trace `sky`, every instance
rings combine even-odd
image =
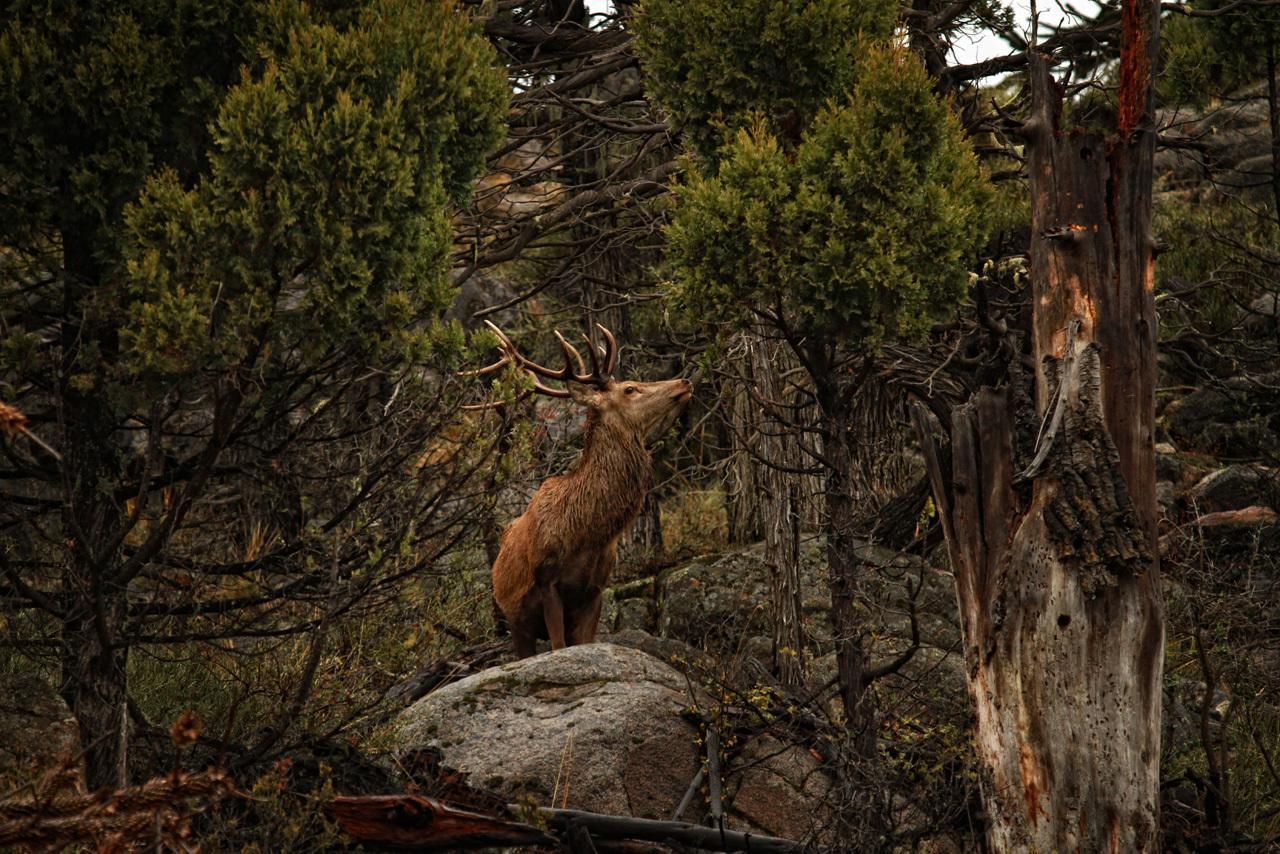
[[[986,33],[977,38],[958,35],[952,48],[953,64],[968,64],[995,57],[1007,55],[1010,51],[1009,45],[999,38]],[[1045,27],[1058,25],[1074,17],[1070,10],[1074,9],[1089,15],[1095,14],[1100,5],[1090,0],[1076,0],[1066,3],[1049,0],[1037,0],[1037,9],[1042,28],[1041,39],[1045,37]],[[1013,9],[1017,20],[1021,23],[1023,36],[1030,37],[1032,0],[1006,0],[1005,5]]]

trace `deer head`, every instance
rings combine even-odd
[[[686,379],[644,382],[614,379],[618,350],[616,340],[610,331],[601,325],[595,324],[605,343],[598,347],[584,335],[591,366],[589,372],[580,352],[559,333],[555,332],[564,360],[563,368],[553,369],[534,362],[519,352],[518,348],[495,324],[485,322],[498,339],[502,357],[492,364],[465,374],[475,376],[491,374],[513,364],[533,378],[533,387],[520,396],[520,400],[533,393],[554,397],[571,399],[589,409],[594,420],[614,431],[636,436],[645,444],[653,442],[667,430],[692,396],[692,384]],[[468,407],[478,409],[500,406],[500,401]]]

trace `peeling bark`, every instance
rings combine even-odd
[[[651,489],[645,496],[640,512],[619,542],[618,567],[625,567],[627,576],[647,574],[662,562],[664,550],[663,530],[661,523],[661,504],[657,492]]]
[[[794,472],[804,466],[795,437],[787,434],[787,424],[765,413],[759,419],[761,461],[755,475],[760,485],[759,516],[765,539],[765,558],[770,570],[771,590],[770,594],[773,661],[776,674],[783,685],[799,687],[804,681],[806,641],[802,616],[799,548],[801,507],[800,476]],[[762,399],[782,402],[786,394],[780,368],[781,349],[761,336],[749,335],[747,339],[754,380]]]
[[[988,841],[994,851],[1156,851],[1163,630],[1155,536],[1153,240],[1150,235],[1151,195],[1150,59],[1156,45],[1157,3],[1127,1],[1124,17],[1127,39],[1122,59],[1119,133],[1110,139],[1058,128],[1061,98],[1044,56],[1031,56],[1032,117],[1026,127],[1032,193],[1033,387],[1014,373],[1000,389],[985,388],[953,413],[949,472],[944,469],[922,407],[915,412],[936,501],[952,559],[964,636],[968,684],[976,715],[975,739],[988,818]]]

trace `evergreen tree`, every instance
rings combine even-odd
[[[197,504],[258,465],[281,465],[286,447],[335,409],[347,434],[370,428],[358,405],[343,402],[370,377],[396,376],[421,387],[429,363],[457,349],[458,335],[434,323],[445,304],[450,201],[461,199],[501,133],[507,90],[487,45],[451,5],[427,0],[378,0],[368,3],[236,2],[32,3],[10,2],[0,41],[0,136],[0,399],[18,403],[62,458],[9,455],[2,515],[4,592],[52,614],[60,625],[62,690],[81,726],[91,787],[121,783],[126,775],[126,662],[132,637],[165,637],[175,615],[233,609],[311,585],[316,575],[293,542],[291,584],[254,586],[238,598],[221,589],[213,605],[158,606],[166,571],[200,566],[200,548],[182,528],[206,512]],[[332,485],[336,526],[376,490],[366,470],[353,486]]]
[[[874,760],[875,716],[866,689],[871,677],[854,602],[858,571],[853,530],[859,514],[852,493],[854,394],[879,343],[897,338],[917,338],[952,312],[965,291],[967,262],[981,238],[988,187],[958,121],[932,91],[931,81],[917,57],[890,42],[894,4],[765,0],[745,5],[648,0],[636,25],[651,90],[698,151],[676,193],[676,208],[668,232],[672,298],[694,318],[722,318],[742,329],[755,325],[787,343],[804,369],[821,414],[826,513],[824,519],[842,702],[862,760]],[[875,845],[885,826],[872,815],[862,844]]]

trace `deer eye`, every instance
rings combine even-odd
[[[629,395],[637,392],[637,388],[634,386],[627,386],[624,390],[625,393]]]

